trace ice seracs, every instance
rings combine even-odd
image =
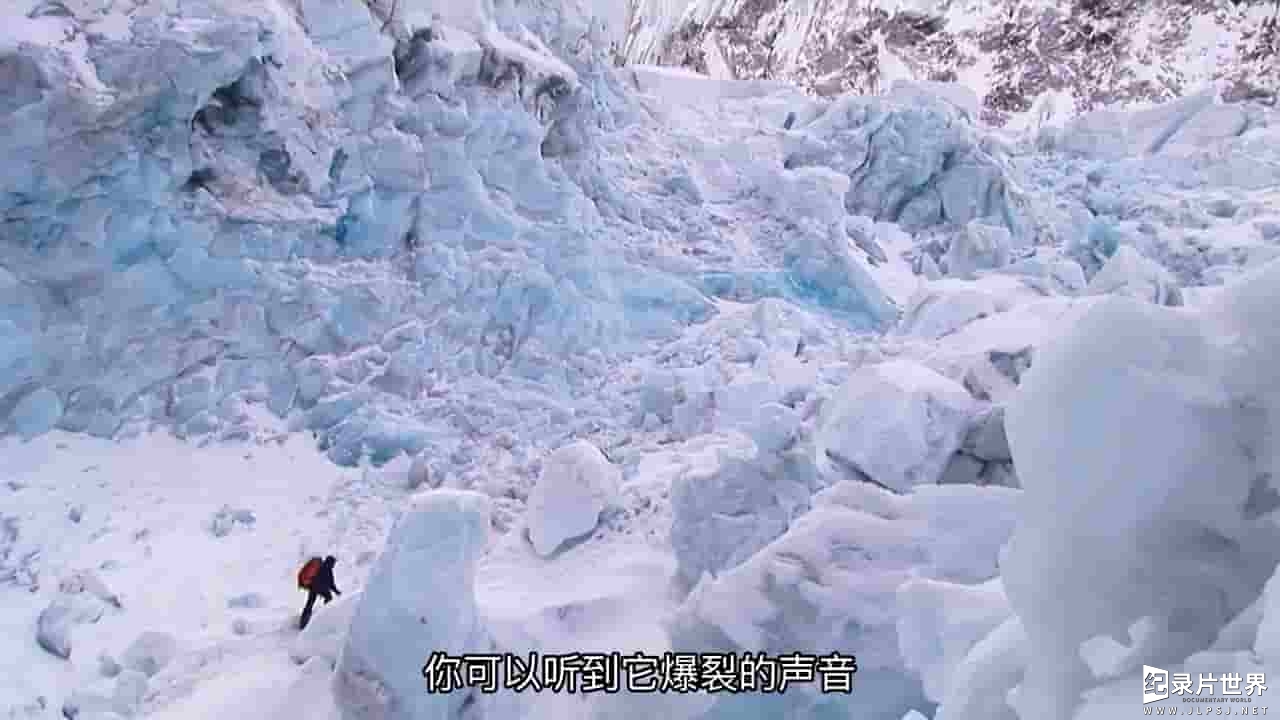
[[[489,651],[489,642],[475,603],[475,569],[488,540],[491,506],[489,497],[472,491],[433,490],[416,497],[398,520],[355,606],[334,679],[334,692],[344,720],[383,718],[390,720],[454,720],[468,697],[468,693],[430,693],[425,690],[422,669],[432,651],[446,652],[453,656]]]

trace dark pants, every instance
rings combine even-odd
[[[318,592],[313,590],[308,590],[308,597],[300,618],[299,629],[305,629],[311,618],[317,596],[324,598],[325,604],[329,604],[333,597],[331,592],[327,590]]]

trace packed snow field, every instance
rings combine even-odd
[[[609,29],[571,1],[354,3],[325,0],[62,0],[0,10],[0,482],[0,620],[10,649],[0,661],[0,708],[14,718],[300,718],[1058,720],[1138,715],[1144,665],[1189,673],[1280,673],[1280,493],[1280,323],[1280,110],[1220,100],[1211,89],[1138,112],[1105,112],[1002,134],[977,124],[976,99],[957,86],[900,82],[879,97],[810,98],[780,83],[715,81],[680,70],[609,64]],[[857,655],[854,693],[828,693],[806,683],[782,693],[428,693],[420,669],[432,653],[686,652]],[[341,596],[299,633],[295,571],[307,557],[334,553]]]

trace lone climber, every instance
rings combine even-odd
[[[333,570],[336,564],[336,558],[330,554],[322,560],[317,557],[310,558],[300,570],[298,576],[299,587],[308,591],[308,598],[302,611],[299,623],[299,629],[305,629],[311,618],[315,601],[318,596],[323,598],[326,605],[330,603],[335,595],[341,596],[341,592],[336,586]]]

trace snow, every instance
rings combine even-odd
[[[928,81],[916,81],[905,79],[898,79],[889,84],[886,95],[891,98],[928,103],[941,99],[948,103],[961,112],[963,117],[972,121],[980,116],[981,105],[978,96],[966,86],[960,84]]]
[[[1243,130],[1245,123],[1242,112],[1237,107],[1225,107],[1218,103],[1216,88],[1210,87],[1172,102],[1145,110],[1126,113],[1102,109],[1066,124],[1056,145],[1064,151],[1094,157],[1116,158],[1136,154],[1175,153],[1201,147],[1208,141],[1230,138]]]
[[[177,653],[178,645],[177,641],[171,634],[149,631],[141,634],[126,648],[121,658],[122,665],[126,668],[143,674],[148,677],[153,676],[167,665]]]
[[[658,98],[665,104],[681,104],[713,102],[723,98],[740,99],[778,94],[794,94],[794,90],[789,84],[778,82],[723,79],[679,68],[647,65],[629,65],[622,71],[627,83],[639,92]]]
[[[619,491],[620,473],[595,446],[585,441],[578,441],[558,449],[545,460],[542,472],[528,499],[527,520],[530,540],[538,554],[545,556],[554,552],[567,542],[594,531],[602,513],[614,500]]]

